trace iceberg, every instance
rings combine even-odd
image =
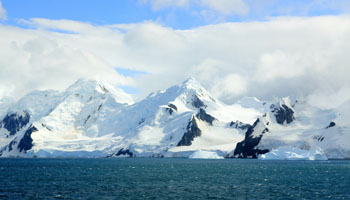
[[[310,151],[297,148],[288,146],[283,146],[285,147],[280,147],[271,151],[271,152],[261,155],[259,155],[259,159],[264,160],[328,160],[328,159],[323,150],[319,147],[314,150],[310,150]]]
[[[224,159],[224,157],[218,155],[217,152],[201,150],[197,150],[199,151],[196,151],[189,156],[190,159]]]

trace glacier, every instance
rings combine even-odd
[[[135,103],[132,98],[122,90],[96,80],[80,79],[63,91],[46,90],[42,91],[32,91],[17,101],[9,97],[0,97],[0,157],[188,157],[197,151],[218,152],[226,158],[257,158],[263,154],[267,155],[280,147],[289,146],[308,151],[318,148],[323,149],[325,156],[331,159],[350,159],[350,128],[348,120],[350,115],[350,102],[346,102],[338,108],[327,110],[317,108],[304,101],[292,100],[287,97],[272,103],[260,100],[254,97],[245,97],[231,105],[227,105],[214,97],[193,78],[189,79],[166,90],[152,93],[144,99]]]
[[[217,152],[201,150],[197,150],[199,151],[196,151],[189,156],[190,159],[224,159],[224,157],[223,156],[219,156]]]
[[[259,159],[264,160],[328,160],[328,159],[323,150],[320,148],[310,151],[297,148],[288,146],[285,146],[281,147],[276,148],[278,149],[273,149],[272,151],[265,154],[259,155]]]

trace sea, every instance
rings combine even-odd
[[[203,160],[168,158],[136,158],[62,159],[58,158],[52,159],[22,159],[16,158],[8,159],[0,159],[0,199],[121,199],[183,199],[187,200],[198,199],[311,199],[350,199],[350,161],[346,160],[316,161],[273,161],[245,159]]]

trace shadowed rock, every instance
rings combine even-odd
[[[243,123],[239,121],[233,122],[234,121],[230,122],[229,126],[230,124],[230,128],[231,127],[238,129],[245,130],[249,129],[251,126],[250,124]]]
[[[170,103],[168,106],[176,111],[177,111],[177,107],[173,104]]]
[[[187,130],[180,141],[177,145],[178,146],[190,146],[195,137],[199,137],[201,135],[201,131],[198,126],[196,119],[199,119],[208,123],[211,125],[215,119],[215,118],[210,115],[206,113],[204,109],[200,108],[199,113],[195,116],[193,116],[187,126]]]
[[[169,104],[168,107],[167,109],[166,107],[166,111],[168,111],[170,115],[175,111],[177,111],[177,107],[173,104]]]
[[[331,123],[326,127],[326,129],[336,126],[336,123],[332,121],[333,122],[329,122]]]
[[[177,145],[178,146],[190,146],[195,137],[197,137],[201,135],[201,131],[198,127],[198,125],[196,121],[195,117],[192,117],[192,118],[188,124],[187,126],[187,130],[184,134],[182,138]]]
[[[274,113],[274,115],[276,118],[277,123],[283,125],[285,121],[288,125],[289,124],[295,120],[294,113],[294,111],[292,109],[285,105],[280,106],[282,107],[273,107],[272,113]]]
[[[259,123],[261,123],[259,119],[257,119],[252,126],[249,127],[245,135],[245,139],[241,142],[237,143],[234,153],[232,157],[245,158],[257,158],[259,154],[263,154],[269,152],[269,150],[267,149],[261,150],[257,148],[257,146],[261,140],[262,136],[269,131],[267,127],[256,137],[253,136],[254,131],[256,131],[255,128]]]
[[[29,150],[33,147],[33,143],[32,143],[33,141],[31,137],[31,135],[34,131],[35,132],[39,130],[34,126],[33,126],[29,128],[25,133],[23,137],[20,141],[18,145],[18,148],[20,152],[24,151],[25,152]]]
[[[194,106],[196,108],[208,107],[195,95],[194,94],[192,101],[192,106]]]
[[[127,149],[128,150],[120,149],[117,153],[116,155],[115,153],[116,156],[127,155],[130,157],[133,157],[133,153],[131,152]]]
[[[13,113],[11,114],[7,114],[3,120],[0,124],[0,127],[2,127],[8,130],[10,134],[8,135],[14,135],[25,126],[29,123],[30,117],[29,113],[25,111],[24,110],[23,114]]]
[[[203,121],[205,121],[211,125],[212,125],[212,124],[215,119],[215,118],[208,114],[207,114],[205,110],[201,108],[199,111],[199,112],[196,116],[197,118]]]

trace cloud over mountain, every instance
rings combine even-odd
[[[211,92],[226,102],[231,103],[241,96],[255,96],[267,100],[277,97],[289,96],[313,100],[318,96],[324,97],[326,102],[327,96],[338,96],[343,98],[339,102],[348,100],[346,95],[338,95],[350,88],[350,82],[348,78],[350,59],[347,55],[350,47],[350,25],[349,16],[323,16],[319,17],[279,17],[260,22],[242,22],[211,25],[185,30],[177,30],[152,22],[100,26],[76,21],[64,20],[32,19],[26,22],[32,29],[0,25],[0,50],[1,54],[0,63],[2,71],[0,75],[1,91],[6,94],[10,89],[18,98],[26,91],[49,88],[63,89],[79,77],[83,76],[102,79],[115,85],[127,85],[139,88],[142,92],[139,97],[145,96],[150,92],[160,88],[165,88],[190,76],[196,77]],[[118,74],[114,67],[124,68],[148,72],[131,78]]]

